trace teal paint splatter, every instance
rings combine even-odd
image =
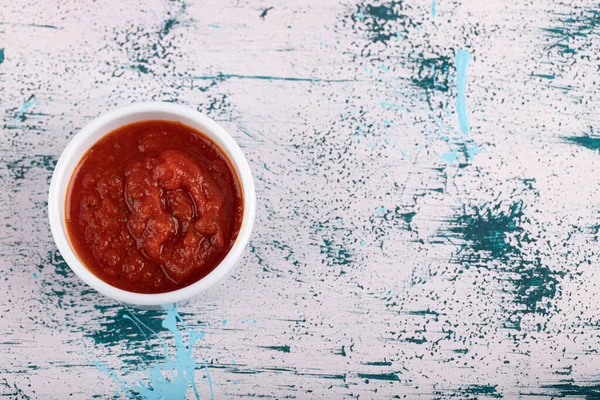
[[[211,80],[222,81],[230,79],[256,80],[275,81],[304,82],[320,82],[329,83],[352,82],[355,80],[351,79],[328,79],[313,77],[314,78],[298,77],[285,77],[279,76],[257,75],[224,74],[220,73],[216,75],[196,76],[192,76],[191,79],[198,80]]]
[[[557,50],[559,57],[571,59],[575,63],[579,59],[574,56],[591,47],[600,26],[600,9],[589,7],[590,8],[576,7],[568,16],[560,15],[557,19],[558,26],[543,29],[553,43],[545,49],[547,50]]]
[[[413,55],[413,61],[416,65],[415,70],[411,79],[412,84],[419,88],[424,90],[429,109],[433,111],[434,109],[443,107],[438,104],[433,104],[432,99],[434,93],[447,93],[450,89],[451,85],[450,80],[450,76],[455,67],[450,57],[443,55],[439,55],[426,58],[423,52]]]
[[[408,343],[419,344],[419,345],[422,344],[427,343],[427,339],[425,338],[409,337],[401,340]]]
[[[136,70],[144,74],[148,74],[150,71],[150,70],[146,65],[142,64],[136,64],[138,65],[133,65],[129,67],[129,69]]]
[[[506,327],[520,330],[520,319],[523,314],[532,313],[544,316],[556,308],[551,301],[559,294],[560,286],[559,278],[563,277],[565,273],[555,271],[544,264],[540,257],[527,255],[521,249],[522,244],[531,244],[537,241],[523,226],[528,221],[523,212],[524,205],[522,201],[515,201],[507,204],[500,202],[494,205],[487,205],[480,207],[464,207],[463,214],[459,215],[444,234],[462,242],[461,248],[454,260],[466,268],[473,267],[496,270],[500,275],[502,280],[510,283],[504,290],[512,295],[515,303],[519,306],[514,315],[509,315]],[[510,237],[518,238],[519,245],[511,244]]]
[[[267,15],[270,10],[274,9],[274,7],[268,7],[263,9],[259,17],[260,19],[265,20],[265,19]]]
[[[466,89],[466,81],[467,73],[471,58],[470,54],[465,50],[460,49],[455,55],[456,81],[457,98],[456,99],[456,111],[458,115],[460,130],[464,135],[468,135],[470,130],[470,126],[467,114],[466,95],[465,93]]]
[[[174,18],[169,18],[165,20],[164,25],[161,31],[160,30],[161,39],[168,35],[175,25],[179,24],[178,20]]]
[[[94,302],[99,293],[87,286],[79,279],[75,275],[60,254],[58,250],[53,251],[48,251],[36,266],[38,275],[40,279],[40,287],[42,294],[38,299],[41,304],[64,310],[68,313],[76,312],[74,310],[84,302]],[[64,316],[58,319],[52,321],[58,324],[65,324]]]
[[[400,380],[399,376],[395,373],[384,373],[380,374],[362,373],[358,373],[358,377],[362,379],[372,380],[387,381],[400,381]]]
[[[35,155],[31,156],[25,156],[13,161],[6,162],[6,167],[10,174],[14,180],[23,180],[31,169],[41,169],[47,173],[48,178],[49,178],[56,165],[57,161],[56,156],[52,155]]]
[[[437,312],[428,308],[427,310],[409,311],[406,312],[407,315],[424,316],[435,316],[437,321],[437,316],[438,318],[440,314]]]
[[[432,3],[431,12],[431,16],[434,17],[436,16],[437,6],[437,0],[433,0]]]
[[[30,24],[26,23],[6,22],[0,22],[0,26],[1,25],[20,26],[38,28],[55,29],[59,29],[59,27],[53,25],[41,24],[36,24],[32,23]]]
[[[138,346],[148,346],[148,332],[160,333],[165,330],[163,323],[164,312],[160,310],[151,310],[139,311],[134,314],[127,308],[118,306],[110,306],[110,308],[96,305],[94,308],[102,313],[102,318],[99,318],[100,324],[99,330],[86,332],[85,336],[91,338],[97,346],[111,347],[120,345],[125,343],[131,348],[135,347],[140,350]],[[117,314],[106,314],[107,309],[118,309]],[[134,351],[133,360],[137,358]],[[127,359],[128,355],[121,358]]]
[[[513,293],[515,297],[515,302],[523,307],[521,313],[536,313],[540,315],[547,315],[550,311],[556,309],[552,301],[559,292],[560,282],[558,278],[564,277],[564,273],[554,271],[547,266],[543,264],[540,258],[536,258],[533,260],[522,260],[516,264],[516,271],[519,275],[517,278],[512,280],[514,286]]]
[[[485,254],[494,259],[506,260],[512,254],[518,252],[517,248],[508,243],[508,235],[512,233],[522,233],[523,231],[519,224],[523,217],[523,201],[518,201],[509,205],[505,211],[500,203],[490,207],[474,207],[469,211],[465,207],[464,214],[460,215],[456,221],[450,229],[451,232],[461,237],[465,240],[470,251],[481,254]]]
[[[373,212],[375,213],[369,218],[369,222],[378,240],[382,239],[387,229],[386,225],[397,226],[412,232],[412,221],[417,214],[413,211],[408,211],[400,206],[395,206],[394,209],[389,209],[383,206]],[[361,242],[358,244],[362,247],[366,246],[367,243]]]
[[[391,362],[387,361],[376,361],[374,362],[367,362],[361,363],[362,365],[375,366],[391,366],[392,364]]]
[[[340,244],[334,242],[333,238],[331,239],[324,238],[323,243],[320,247],[320,254],[324,255],[328,264],[342,266],[350,264],[352,261],[352,257],[349,250],[345,248]]]
[[[531,74],[531,76],[535,77],[544,78],[542,79],[552,80],[556,78],[556,75],[552,74]]]
[[[345,16],[343,21],[344,25],[351,27],[353,31],[364,36],[369,41],[365,44],[360,43],[360,57],[372,57],[379,60],[378,56],[382,49],[394,42],[404,38],[408,29],[420,26],[422,22],[417,20],[413,20],[408,14],[410,7],[403,0],[396,1],[382,1],[374,4],[368,1],[364,1],[356,5],[355,9],[351,11],[349,15]]]
[[[54,271],[51,272],[63,278],[67,278],[72,273],[70,268],[64,259],[63,259],[58,250],[53,251],[49,251],[47,254],[48,258],[48,263],[54,267]],[[43,268],[43,264],[38,267]]]
[[[381,43],[385,44],[396,37],[396,33],[391,28],[394,21],[408,19],[402,14],[403,8],[403,1],[390,1],[377,4],[367,4],[359,6],[358,11],[360,14],[360,19],[357,14],[352,17],[355,22],[359,21],[367,26],[367,29],[370,35],[370,40],[374,43]]]
[[[554,374],[559,375],[567,376],[572,375],[573,371],[573,366],[571,365],[566,367],[561,370],[554,371]]]
[[[503,395],[497,391],[497,385],[491,386],[493,385],[470,385],[462,389],[458,390],[464,394],[484,396],[490,398],[503,398]]]
[[[291,349],[292,348],[288,345],[284,345],[282,346],[259,346],[262,348],[278,351],[286,353],[290,353]]]
[[[179,19],[185,17],[187,4],[180,1],[169,1],[165,17],[151,29],[146,26],[129,26],[124,30],[115,30],[111,44],[118,46],[120,51],[124,52],[129,61],[128,65],[115,65],[112,75],[114,77],[120,77],[127,71],[136,71],[142,74],[156,75],[175,71],[174,59],[181,56],[178,52],[174,34],[175,26],[180,24]]]
[[[343,356],[344,357],[348,356],[347,355],[347,353],[345,349],[345,348],[344,344],[341,349],[342,350],[337,351],[337,350],[333,352],[334,354]]]
[[[582,399],[586,399],[591,400],[600,398],[600,384],[595,382],[589,385],[582,385],[572,382],[566,382],[568,383],[563,383],[541,386],[545,389],[550,389],[557,392],[556,397],[574,397]]]
[[[55,29],[59,29],[58,27],[53,25],[39,24],[27,24],[27,26],[35,27],[40,28]]]
[[[342,217],[337,217],[328,219],[323,222],[319,221],[312,221],[310,229],[310,233],[315,239],[314,245],[319,246],[320,254],[324,256],[322,262],[330,266],[346,266],[352,263],[354,259],[352,251],[349,248],[345,239],[349,236],[350,232],[344,225]]]
[[[1,65],[4,61],[5,57],[5,50],[4,48],[0,48],[0,63]]]
[[[586,148],[590,150],[596,151],[600,150],[600,137],[595,137],[587,135],[582,136],[571,136],[563,137],[563,139],[570,143]]]
[[[278,240],[273,240],[272,243],[273,247],[282,251],[284,259],[291,262],[294,266],[299,266],[300,262],[295,256],[292,246],[289,246],[289,245]]]
[[[15,383],[10,384],[6,378],[0,378],[0,393],[0,397],[4,397],[16,400],[29,400],[32,398],[26,393]]]

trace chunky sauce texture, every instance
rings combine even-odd
[[[70,181],[65,208],[68,234],[76,253],[85,266],[100,279],[118,288],[139,293],[163,293],[190,285],[208,274],[220,263],[234,243],[242,223],[243,205],[240,185],[236,174],[227,158],[217,146],[199,132],[181,123],[168,121],[144,121],[120,127],[106,135],[83,156]]]

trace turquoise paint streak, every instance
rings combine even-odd
[[[37,105],[38,107],[41,103],[37,100],[31,100],[24,103],[24,104],[17,113],[13,119],[12,124],[14,125],[18,123],[20,118],[24,115],[27,110],[32,107]]]
[[[211,399],[214,399],[213,383],[209,371],[207,363],[198,363],[193,356],[193,349],[196,342],[204,337],[204,333],[195,331],[187,326],[175,307],[170,307],[166,309],[167,314],[161,326],[172,333],[175,346],[175,352],[172,356],[169,351],[169,347],[164,338],[145,324],[132,313],[130,318],[140,330],[144,328],[159,339],[162,345],[164,354],[164,361],[158,363],[146,370],[147,380],[141,380],[137,382],[131,382],[119,376],[105,364],[95,363],[101,372],[106,374],[119,384],[123,392],[137,392],[144,400],[161,400],[165,399],[182,400],[189,398],[187,394],[191,385],[195,399],[201,399],[195,381],[195,372],[202,369],[206,371],[208,383],[210,387]],[[186,333],[188,338],[187,345],[182,332]],[[183,330],[178,329],[181,325]]]
[[[131,388],[147,400],[174,399],[186,399],[186,394],[190,385],[194,392],[195,398],[200,399],[199,393],[195,384],[195,370],[203,367],[193,358],[193,347],[198,340],[204,337],[204,333],[199,333],[187,327],[185,323],[175,307],[169,307],[166,316],[161,325],[173,334],[175,343],[175,355],[171,358],[165,340],[160,338],[164,350],[165,361],[154,366],[149,371],[149,384],[145,385],[141,383]],[[183,336],[178,328],[178,324],[182,325],[189,337],[187,347],[184,341]],[[209,382],[212,396],[212,383],[209,376]]]
[[[481,150],[476,143],[472,143],[474,144],[472,146],[467,148],[467,154],[469,159],[473,159],[477,154],[481,152]]]
[[[432,17],[434,17],[436,16],[437,0],[433,0],[432,3],[431,13]]]
[[[380,103],[382,107],[387,108],[391,108],[396,109],[402,111],[408,111],[407,109],[397,104],[396,104],[383,101]]]
[[[453,165],[458,159],[458,154],[455,149],[450,152],[444,153],[441,157],[448,163],[451,165]]]
[[[456,110],[458,115],[460,131],[465,135],[468,135],[470,130],[470,126],[467,114],[466,95],[465,97],[467,71],[470,63],[471,57],[468,51],[460,49],[455,56],[455,64],[457,76],[456,79],[457,96],[456,101]]]
[[[252,80],[279,81],[302,82],[312,82],[316,83],[320,82],[331,83],[354,82],[356,80],[350,79],[326,79],[315,77],[289,77],[279,76],[257,75],[226,74],[220,73],[216,75],[196,76],[191,77],[191,79],[198,80],[225,80],[229,79]]]

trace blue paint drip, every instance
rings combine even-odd
[[[383,101],[380,103],[382,107],[396,109],[402,111],[408,111],[407,109],[397,104],[396,104]]]
[[[193,347],[197,340],[201,339],[205,335],[202,333],[198,333],[188,328],[174,306],[167,309],[167,317],[162,321],[162,326],[173,334],[175,343],[175,356],[171,358],[162,338],[161,339],[165,348],[165,357],[166,361],[158,364],[152,367],[149,372],[149,385],[147,386],[141,384],[132,388],[145,398],[149,400],[170,398],[177,399],[185,399],[187,391],[191,384],[196,398],[200,399],[194,380],[196,368],[199,366],[193,356]],[[189,335],[188,345],[186,346],[181,333],[178,328],[178,320]],[[170,379],[165,375],[165,372],[169,373]]]
[[[465,50],[460,49],[455,56],[455,64],[457,76],[456,79],[457,96],[456,101],[456,110],[458,115],[460,130],[464,135],[468,135],[470,130],[470,125],[468,120],[467,111],[466,98],[465,96],[467,71],[470,63],[471,55]]]
[[[208,368],[207,362],[205,360],[204,365],[207,376],[208,381],[211,395],[211,399],[214,400],[214,394],[212,381]]]
[[[451,165],[452,165],[457,161],[458,157],[456,150],[452,150],[451,152],[443,153],[441,157],[447,162]]]
[[[437,0],[433,0],[432,3],[431,13],[432,17],[434,17],[436,16]]]
[[[375,210],[375,214],[384,214],[387,210],[388,209],[384,206],[381,206],[379,209]]]
[[[37,100],[33,99],[24,103],[13,119],[12,123],[13,125],[17,123],[21,117],[23,117],[26,111],[30,108],[37,105],[39,106],[40,104],[41,103]]]
[[[472,146],[467,148],[467,154],[469,159],[473,159],[475,156],[476,155],[481,152],[481,150],[476,143],[472,143],[474,144]]]
[[[95,362],[100,371],[106,374],[119,384],[122,392],[134,392],[139,394],[143,399],[150,400],[175,399],[186,399],[188,390],[191,385],[195,399],[201,399],[195,383],[195,374],[197,370],[205,369],[210,387],[211,396],[214,400],[213,384],[209,372],[207,363],[200,364],[194,359],[193,350],[195,343],[206,335],[202,332],[197,332],[187,326],[175,307],[169,307],[165,318],[162,322],[162,327],[172,333],[175,344],[175,354],[171,356],[166,342],[160,335],[145,324],[133,314],[131,320],[139,322],[136,326],[141,330],[143,326],[160,340],[164,353],[164,361],[156,364],[147,370],[147,381],[130,382],[120,377],[106,365]],[[188,339],[186,346],[182,332],[186,332]],[[180,324],[184,328],[181,332],[179,328]]]
[[[4,61],[4,57],[5,59],[4,53],[5,49],[4,48],[0,48],[0,63],[1,65]]]

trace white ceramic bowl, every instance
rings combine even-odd
[[[152,307],[174,304],[192,299],[219,282],[231,273],[249,240],[255,217],[255,186],[248,162],[237,144],[227,131],[208,117],[194,110],[178,105],[167,103],[139,103],[118,108],[95,119],[74,136],[63,152],[54,170],[49,192],[48,210],[51,230],[58,249],[69,266],[84,282],[101,293],[117,301],[131,305],[146,307]],[[65,201],[69,182],[75,168],[84,154],[104,135],[124,125],[145,120],[162,120],[179,121],[202,132],[221,148],[236,169],[242,187],[244,208],[242,223],[237,239],[227,255],[217,267],[206,276],[193,284],[178,290],[157,294],[143,294],[126,291],[115,287],[101,280],[88,270],[79,259],[70,243],[66,228],[65,215]]]

